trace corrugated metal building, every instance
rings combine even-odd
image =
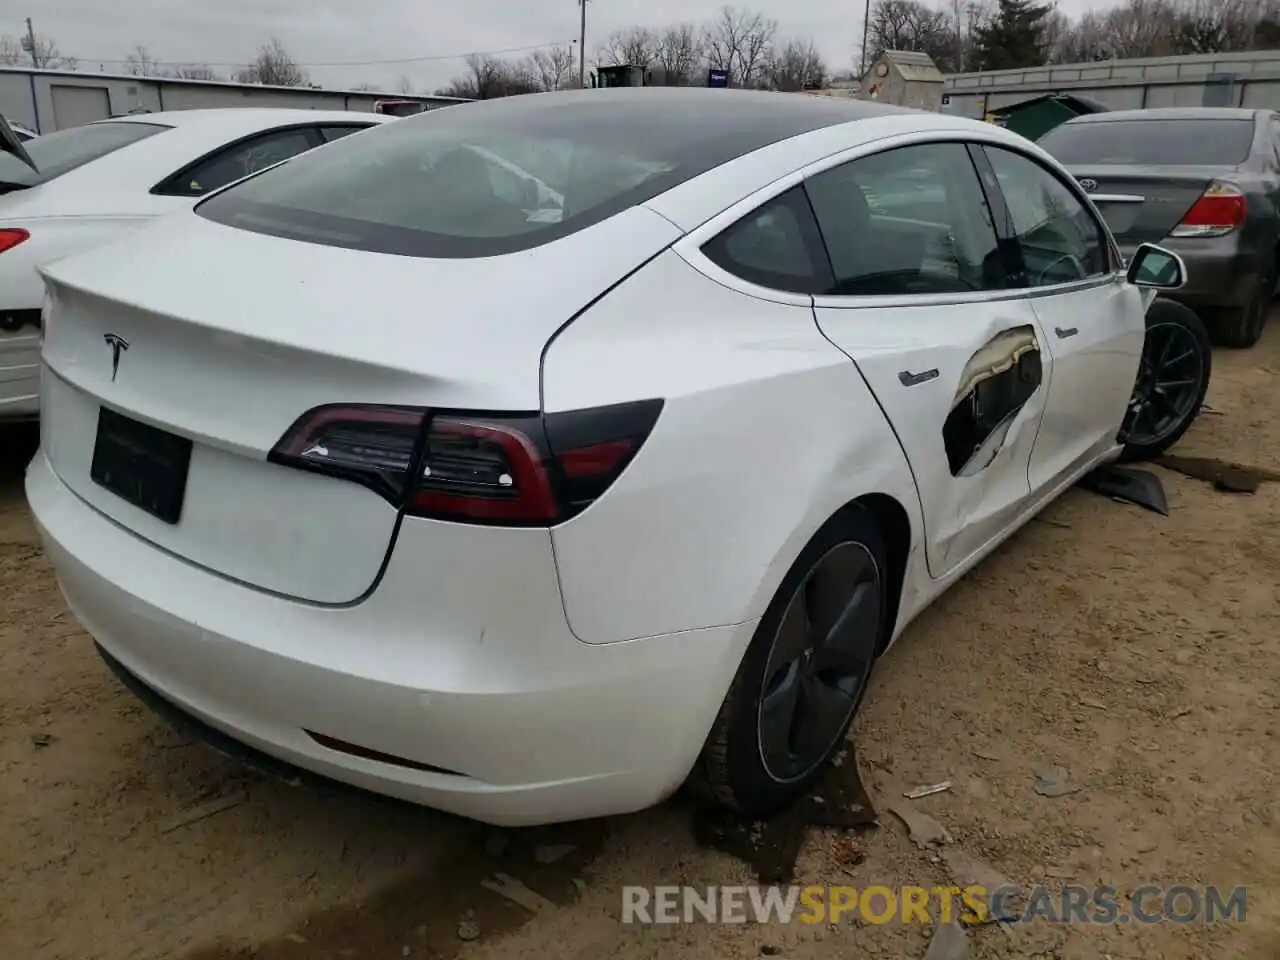
[[[127,113],[239,106],[271,107],[372,112],[378,99],[418,100],[429,108],[467,101],[444,97],[422,97],[370,92],[322,90],[304,87],[279,87],[236,83],[43,70],[13,67],[0,69],[0,114],[41,134]]]
[[[1280,109],[1280,51],[1251,52],[1121,60],[949,75],[944,79],[942,112],[980,119],[1000,108],[1044,94],[1068,93],[1093,98],[1112,110],[1178,106],[1236,106]]]

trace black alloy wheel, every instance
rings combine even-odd
[[[845,731],[869,677],[876,648],[865,640],[880,636],[883,613],[881,572],[873,554],[860,542],[845,542],[832,547],[813,567],[793,593],[773,639],[763,676],[757,719],[757,735],[761,761],[771,778],[780,783],[793,783],[809,777],[822,764]]]
[[[1148,325],[1136,383],[1121,430],[1122,439],[1128,444],[1145,448],[1156,448],[1187,426],[1189,416],[1193,417],[1204,394],[1208,373],[1202,346],[1193,330],[1183,323],[1164,321]]]

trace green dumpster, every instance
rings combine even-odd
[[[1048,94],[999,108],[988,113],[986,119],[1032,140],[1037,140],[1059,125],[1078,116],[1109,111],[1105,105],[1086,97],[1067,94]]]

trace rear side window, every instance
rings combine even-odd
[[[174,176],[155,192],[170,196],[200,196],[313,148],[319,144],[317,128],[308,127],[274,131],[236,143],[214,153]]]
[[[0,153],[0,183],[24,187],[37,186],[129,145],[170,129],[167,125],[149,123],[101,121],[54,132],[26,141],[24,147],[39,170],[34,171],[20,160],[6,153]]]
[[[809,294],[823,293],[832,285],[829,265],[807,200],[802,189],[797,187],[770,201],[740,220],[703,246],[702,251],[713,262],[730,273],[751,283],[777,290]]]
[[[1254,137],[1254,121],[1250,119],[1211,119],[1147,119],[1094,121],[1062,124],[1039,140],[1038,144],[1065,165],[1106,164],[1160,166],[1183,165],[1233,166],[1246,162],[1251,151]]]

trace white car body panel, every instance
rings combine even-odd
[[[657,429],[605,499],[552,532],[568,616],[576,636],[589,643],[615,642],[682,629],[732,624],[759,617],[800,548],[835,511],[859,495],[910,490],[910,472],[873,400],[847,360],[816,328],[811,307],[744,298],[704,277],[673,252],[665,254],[607,296],[552,343],[544,370],[547,412],[610,404],[648,394],[669,398]],[[707,424],[733,423],[759,437],[744,449],[741,432],[707,428]],[[715,542],[714,556],[734,557],[733,563],[708,563],[707,545]],[[901,505],[912,516],[919,508],[910,497]],[[626,365],[610,363],[609,356],[627,356]],[[663,556],[662,563],[642,562],[648,556]],[[813,444],[814,436],[829,438],[823,446]],[[621,553],[609,545],[628,543]]]
[[[193,215],[160,221],[123,244],[103,247],[43,271],[58,302],[45,332],[43,418],[50,422],[47,453],[58,473],[85,500],[156,545],[207,568],[275,592],[321,603],[351,603],[372,586],[394,533],[397,512],[372,492],[331,478],[307,475],[264,462],[267,454],[302,412],[329,402],[419,404],[468,409],[536,410],[540,404],[539,367],[543,347],[555,331],[611,283],[671,243],[680,232],[660,216],[639,207],[542,248],[538,259],[520,255],[461,261],[430,261],[365,253],[240,232]],[[91,481],[89,475],[97,408],[100,403],[197,441],[182,525],[157,520]],[[107,334],[123,337],[130,345],[114,378]],[[145,262],[152,279],[140,293],[126,262]],[[465,332],[472,324],[494,338],[483,352]],[[353,285],[362,291],[357,308],[349,301]]]
[[[153,194],[150,189],[188,164],[225,145],[251,135],[301,124],[378,124],[392,118],[333,111],[249,108],[165,112],[99,121],[111,124],[137,123],[170,126],[167,130],[127,145],[37,186],[0,195],[0,228],[23,228],[31,234],[28,240],[0,254],[0,311],[38,309],[43,296],[43,284],[37,268],[113,240],[162,216],[191,209],[199,198]],[[0,332],[0,418],[35,415],[38,411],[38,367],[31,353],[31,343],[40,337],[28,328],[15,333]]]
[[[856,501],[883,510],[901,585],[889,642],[929,603],[1085,472],[1112,457],[1141,348],[1146,293],[1112,278],[1087,290],[1005,290],[969,296],[815,297],[753,286],[710,262],[701,247],[741,217],[816,171],[897,144],[953,139],[1000,144],[1060,167],[1022,137],[976,121],[906,112],[835,124],[743,155],[584,230],[516,254],[451,260],[369,253],[233,229],[192,213],[175,215],[107,246],[44,266],[49,295],[43,352],[42,445],[26,477],[30,504],[72,610],[112,658],[167,702],[269,756],[357,785],[498,824],[519,825],[631,812],[668,797],[689,774],[756,628],[795,559],[829,518]],[[304,412],[329,403],[554,415],[652,399],[664,406],[638,453],[602,496],[568,520],[537,527],[487,526],[414,517],[360,484],[267,461],[268,453]],[[967,370],[993,336],[1024,327],[1041,351],[1042,381],[980,474],[953,476],[939,434]],[[99,406],[192,439],[194,450],[182,522],[168,524],[134,507],[89,478]],[[114,374],[108,334],[129,341]],[[910,386],[902,373],[938,371]]]
[[[1040,321],[1045,344],[1052,357],[1053,383],[1040,429],[1040,437],[1031,458],[1029,479],[1033,489],[1043,489],[1115,445],[1115,411],[1127,405],[1136,376],[1145,335],[1143,290],[1127,283],[1122,272],[1106,280],[1090,285],[1042,289],[1029,301]]]

